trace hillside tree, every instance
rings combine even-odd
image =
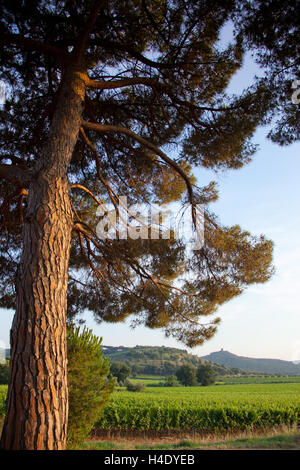
[[[202,364],[197,367],[197,379],[199,383],[203,386],[206,386],[211,385],[215,382],[216,378],[216,373],[212,365],[208,364]]]
[[[269,121],[275,106],[268,88],[260,79],[238,96],[228,96],[225,91],[231,77],[242,65],[244,51],[243,36],[238,35],[223,49],[218,41],[222,28],[237,13],[234,0],[211,1],[205,0],[98,0],[2,1],[0,28],[0,78],[7,86],[6,103],[0,111],[1,127],[0,181],[1,214],[0,229],[1,245],[0,307],[16,309],[11,331],[11,366],[6,415],[1,442],[3,449],[64,449],[66,444],[68,403],[66,337],[66,316],[71,320],[86,309],[92,311],[98,321],[121,322],[131,315],[134,323],[162,329],[190,347],[200,344],[215,333],[219,319],[215,316],[218,306],[238,295],[250,284],[266,282],[272,274],[272,242],[263,236],[253,236],[238,226],[224,227],[210,211],[205,211],[205,244],[200,250],[191,251],[177,238],[142,239],[98,238],[96,209],[110,202],[119,216],[120,196],[126,196],[129,204],[160,204],[178,201],[189,204],[191,221],[197,229],[196,204],[207,204],[218,198],[215,183],[199,188],[192,169],[199,166],[215,170],[238,169],[250,161],[256,150],[251,140],[256,127]],[[138,222],[136,215],[127,214],[130,220]]]
[[[182,385],[187,386],[193,386],[197,385],[197,368],[189,364],[183,364],[181,367],[176,370],[176,374],[175,374],[178,380]]]
[[[112,362],[110,366],[110,370],[112,375],[117,378],[119,384],[121,382],[123,383],[131,373],[131,369],[126,363],[120,362]]]

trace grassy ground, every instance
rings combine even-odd
[[[160,376],[152,376],[142,375],[144,376],[140,376],[133,378],[134,377],[129,377],[130,382],[135,383],[143,383],[146,385],[157,384],[160,382],[164,382],[165,378],[166,377]]]
[[[135,440],[126,441],[124,440],[96,440],[92,439],[85,442],[81,447],[82,450],[142,450],[155,450],[188,449],[224,449],[249,450],[253,449],[286,450],[292,449],[296,450],[300,450],[300,433],[291,433],[269,436],[250,437],[238,438],[226,438],[218,440],[212,440],[208,442],[201,440],[182,439],[175,442],[165,442],[161,441],[153,442],[146,441],[142,442]]]
[[[260,376],[249,376],[233,377],[227,376],[229,377],[219,378],[218,384],[230,385],[239,384],[270,384],[291,383],[300,383],[300,376],[272,376],[268,377]]]
[[[216,385],[225,385],[248,384],[270,384],[293,383],[300,383],[300,375],[296,376],[250,376],[231,376],[219,377],[216,382]],[[164,382],[165,378],[164,376],[157,376],[142,374],[144,375],[139,375],[134,378],[129,376],[129,380],[133,383],[142,382],[146,385],[156,384],[159,382]]]

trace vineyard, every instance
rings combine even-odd
[[[7,385],[0,385],[0,419],[5,413],[5,402],[7,391]]]
[[[300,383],[300,376],[256,376],[236,377],[232,377],[222,377],[222,384],[261,384],[292,383]]]
[[[97,428],[120,430],[137,430],[141,431],[152,430],[158,431],[171,430],[188,430],[214,432],[245,430],[273,427],[281,425],[292,426],[300,417],[300,384],[288,384],[236,385],[229,385],[209,387],[193,387],[147,388],[140,394],[123,391],[115,392],[112,397],[102,416],[96,424]]]
[[[269,428],[282,425],[293,426],[300,418],[300,383],[280,383],[276,384],[252,384],[220,385],[208,387],[147,387],[141,393],[127,392],[124,388],[114,392],[109,403],[94,427],[107,430],[164,431],[172,430],[206,432],[244,431]],[[0,415],[4,415],[4,408],[7,386],[0,386]]]

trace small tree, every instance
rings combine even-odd
[[[197,376],[196,374],[197,370],[194,366],[187,364],[186,365],[182,365],[176,372],[176,376],[180,383],[185,386],[193,386],[197,384]]]
[[[202,386],[206,386],[210,385],[214,383],[216,379],[216,374],[212,366],[210,365],[200,365],[197,369],[197,377],[198,381]]]
[[[145,387],[145,386],[142,382],[134,383],[130,382],[132,381],[126,380],[126,388],[128,391],[135,392],[141,392]]]
[[[119,384],[126,381],[127,377],[131,374],[131,369],[127,364],[120,362],[112,362],[110,368],[111,374],[115,377],[117,378]]]
[[[98,418],[109,399],[114,387],[114,380],[110,374],[109,359],[104,357],[101,345],[102,339],[92,334],[92,331],[85,328],[80,333],[80,328],[72,326],[68,328],[67,336],[68,356],[68,374],[69,396],[68,441],[68,447],[75,447],[87,437],[95,422]]]
[[[164,385],[170,387],[178,386],[179,384],[178,380],[176,376],[177,375],[170,375],[165,378],[165,381]]]

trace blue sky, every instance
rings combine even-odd
[[[258,129],[253,142],[260,144],[252,162],[240,170],[217,174],[204,170],[197,170],[198,184],[205,185],[212,179],[218,182],[220,199],[210,207],[225,225],[237,224],[254,234],[264,234],[274,241],[274,262],[276,273],[268,283],[251,287],[240,296],[221,307],[218,313],[222,320],[215,337],[203,345],[190,351],[201,356],[223,348],[236,354],[252,357],[265,357],[289,360],[300,360],[300,219],[299,215],[300,199],[300,147],[299,143],[283,148],[266,140],[267,129]],[[142,328],[130,329],[130,320],[123,324],[97,324],[88,312],[83,317],[96,334],[103,337],[104,345],[122,345],[126,346],[145,345],[162,345],[188,349],[172,338],[166,339],[161,331]],[[233,77],[230,88],[236,92],[240,92],[258,70],[248,56],[243,68]],[[9,345],[9,331],[14,312],[0,309],[0,346]]]

